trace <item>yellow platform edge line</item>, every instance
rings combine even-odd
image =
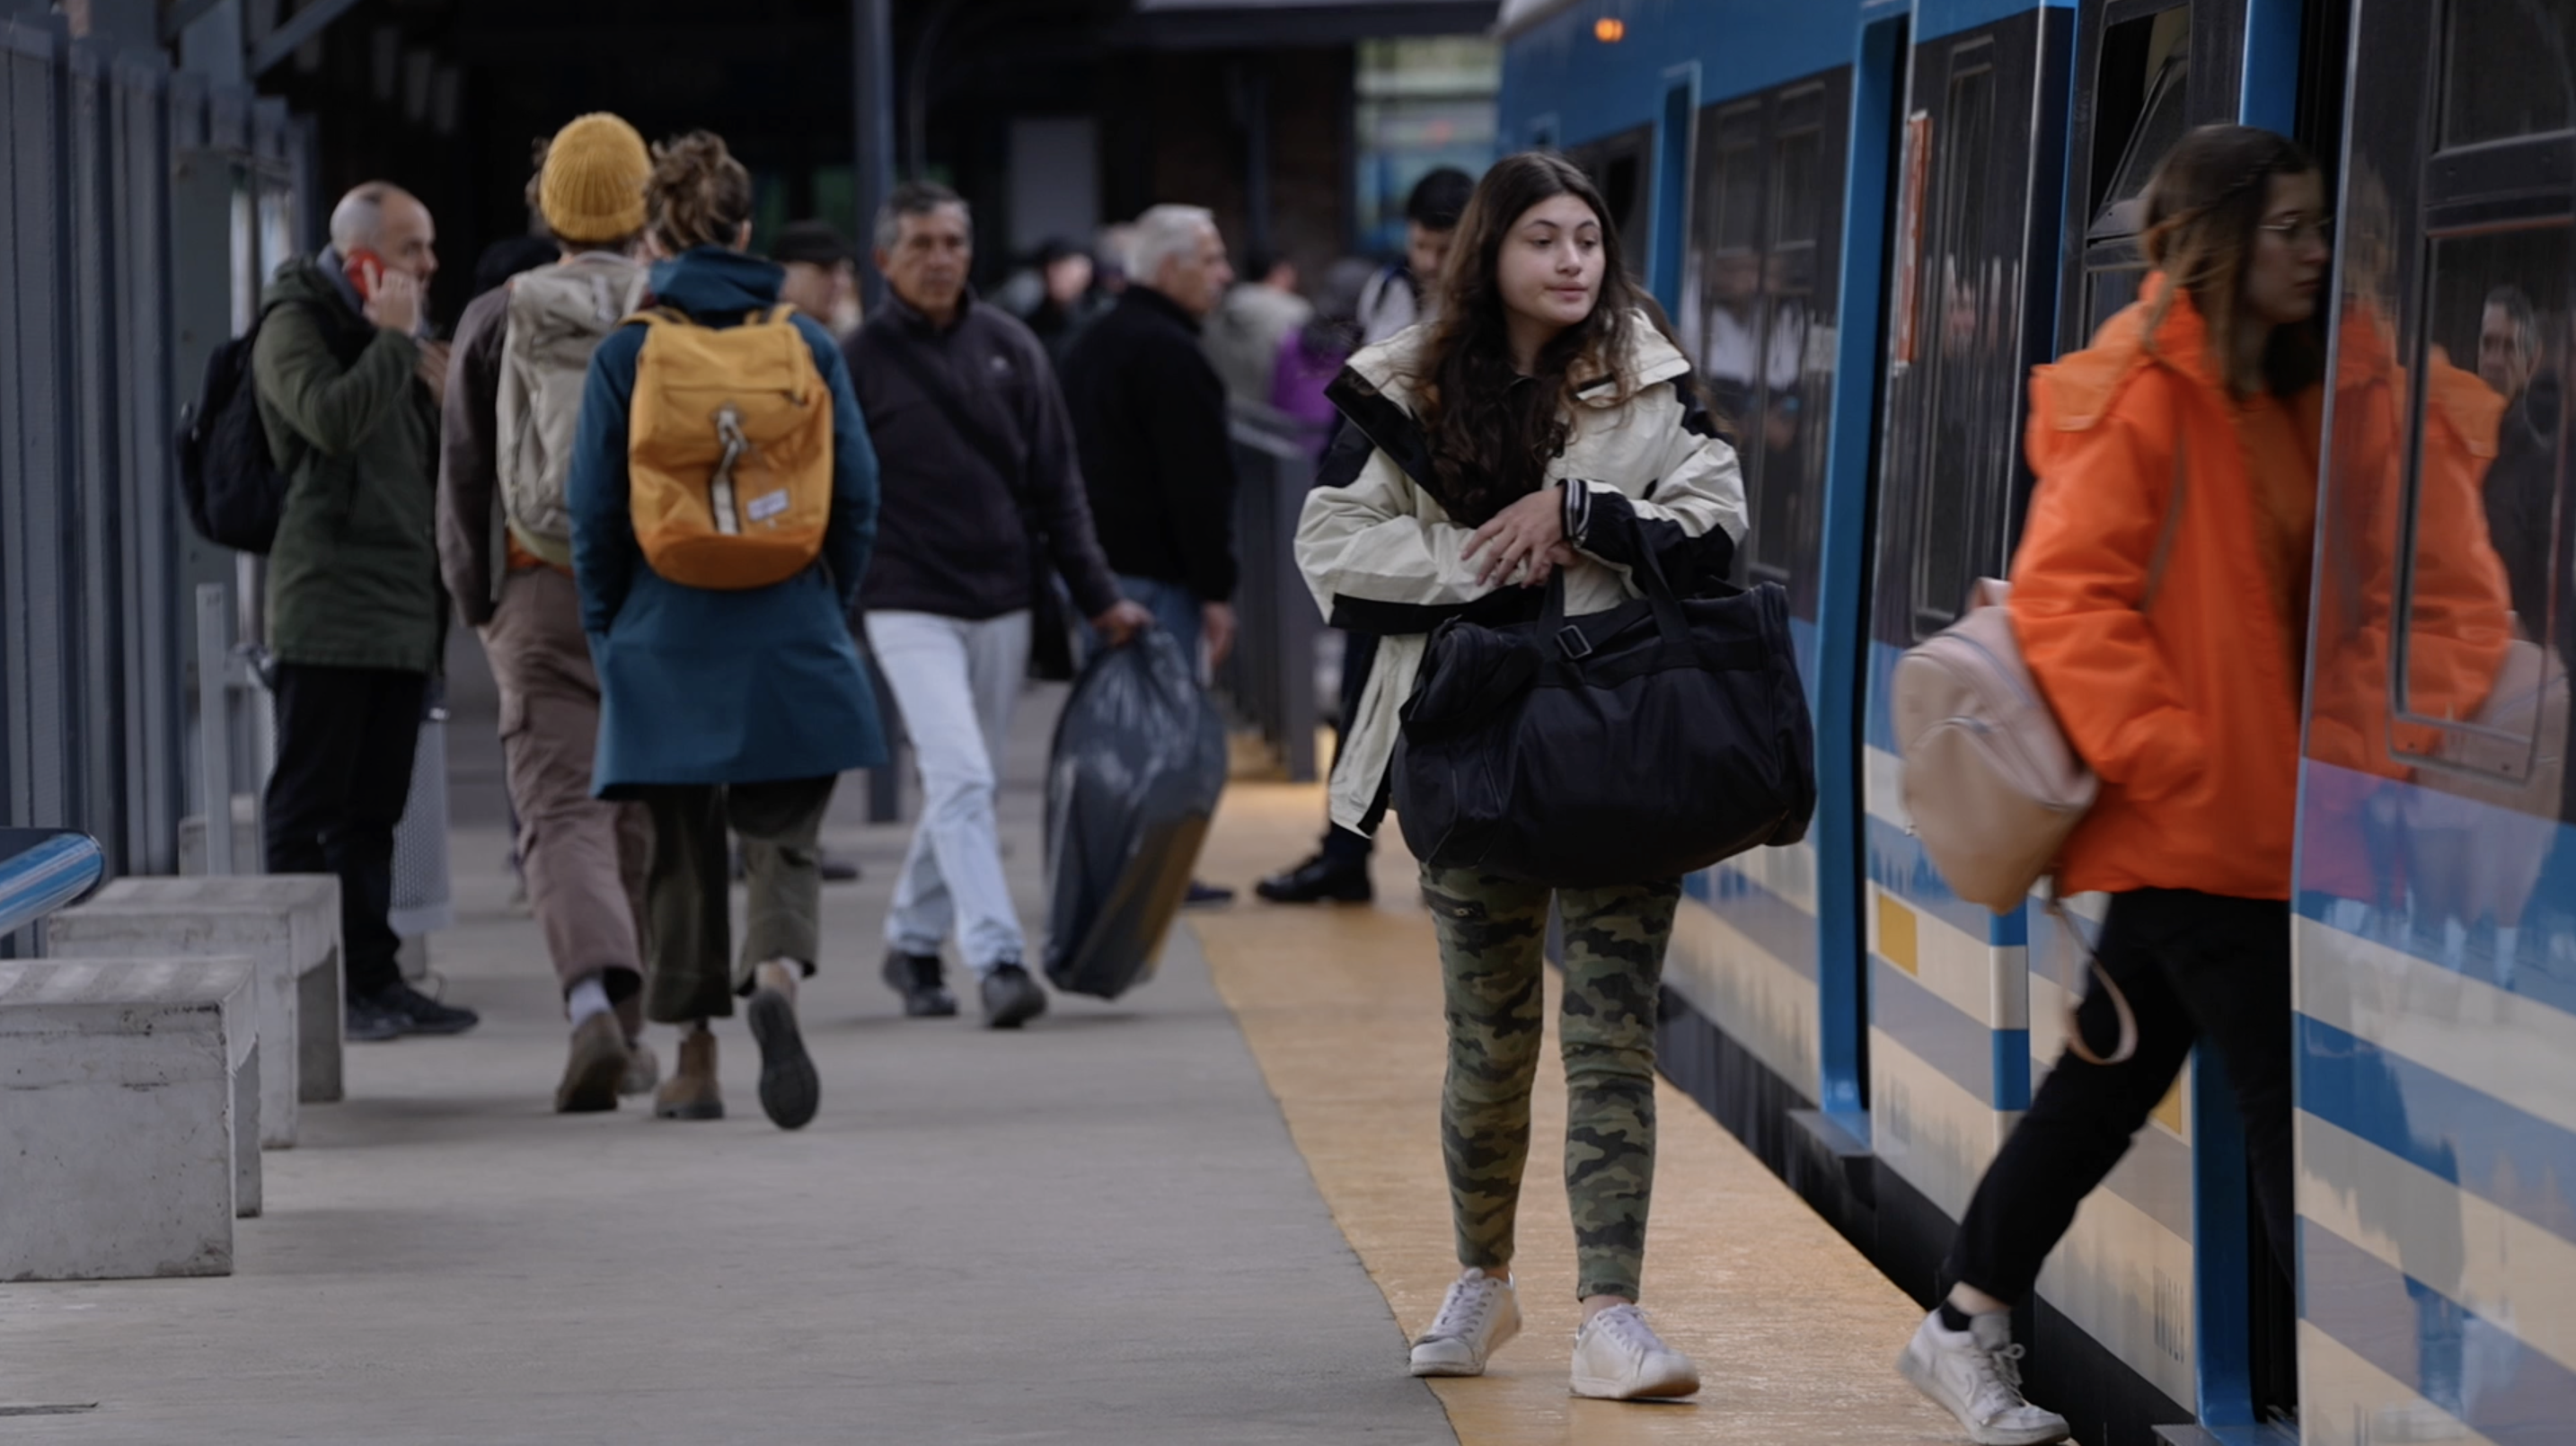
[[[1683,1093],[1660,1084],[1657,1186],[1645,1271],[1645,1305],[1670,1342],[1695,1356],[1710,1387],[1694,1403],[1646,1405],[1572,1399],[1566,1378],[1576,1307],[1571,1222],[1560,1180],[1565,1096],[1560,1068],[1540,1071],[1514,1265],[1526,1325],[1481,1378],[1429,1381],[1461,1446],[1610,1446],[1669,1441],[1763,1443],[1953,1443],[1958,1428],[1896,1377],[1891,1363],[1920,1316],[1910,1301]],[[1335,1223],[1385,1298],[1399,1328],[1387,1341],[1386,1370],[1404,1371],[1405,1340],[1427,1324],[1456,1273],[1436,1119],[1445,1051],[1436,953],[1409,862],[1391,825],[1379,841],[1376,907],[1296,908],[1251,903],[1188,918],[1220,996],[1233,1014]],[[1200,863],[1204,878],[1254,878],[1310,850],[1323,813],[1319,788],[1240,783],[1229,790]],[[1557,980],[1548,977],[1548,1055],[1554,1057]]]

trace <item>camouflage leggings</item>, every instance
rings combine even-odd
[[[1579,1296],[1610,1295],[1636,1300],[1653,1174],[1655,1030],[1660,973],[1680,891],[1678,880],[1554,892],[1565,928],[1565,980],[1560,1027],[1569,1098],[1564,1170],[1576,1236]],[[1500,1269],[1512,1259],[1518,1198],[1531,1135],[1529,1102],[1542,1036],[1542,969],[1550,889],[1467,870],[1424,868],[1424,898],[1437,924],[1450,1046],[1441,1123],[1459,1258],[1463,1266]]]

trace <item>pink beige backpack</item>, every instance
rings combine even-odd
[[[1890,708],[1902,763],[1902,796],[1914,833],[1954,894],[2000,913],[2018,908],[2053,867],[2066,840],[2089,812],[2098,794],[2098,779],[2069,743],[2026,663],[2007,606],[2009,583],[1991,577],[1973,583],[1968,609],[1954,625],[1903,654],[1893,673]],[[2178,438],[2170,500],[2138,610],[2148,611],[2160,589],[2182,511],[2186,476]],[[2109,1058],[2096,1058],[2068,1019],[2069,1047],[2093,1063],[2118,1062],[2135,1050],[2135,1023],[2126,1001],[2104,974],[2121,1022],[2121,1044]]]

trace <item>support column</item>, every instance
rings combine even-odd
[[[854,47],[854,177],[859,228],[858,269],[867,307],[873,308],[883,301],[883,281],[874,269],[871,231],[875,215],[894,185],[894,95],[891,16],[893,0],[851,0]]]

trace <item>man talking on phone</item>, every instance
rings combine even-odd
[[[443,633],[435,519],[438,425],[448,348],[428,340],[424,293],[437,268],[433,218],[418,198],[386,182],[356,187],[332,211],[328,249],[281,265],[265,292],[253,364],[264,429],[289,490],[267,571],[268,648],[275,659],[276,766],[265,795],[266,865],[269,873],[335,873],[341,884],[347,1039],[462,1033],[479,1022],[475,1013],[430,1000],[402,980],[390,918],[394,830],[404,812],[429,680],[436,667]]]

